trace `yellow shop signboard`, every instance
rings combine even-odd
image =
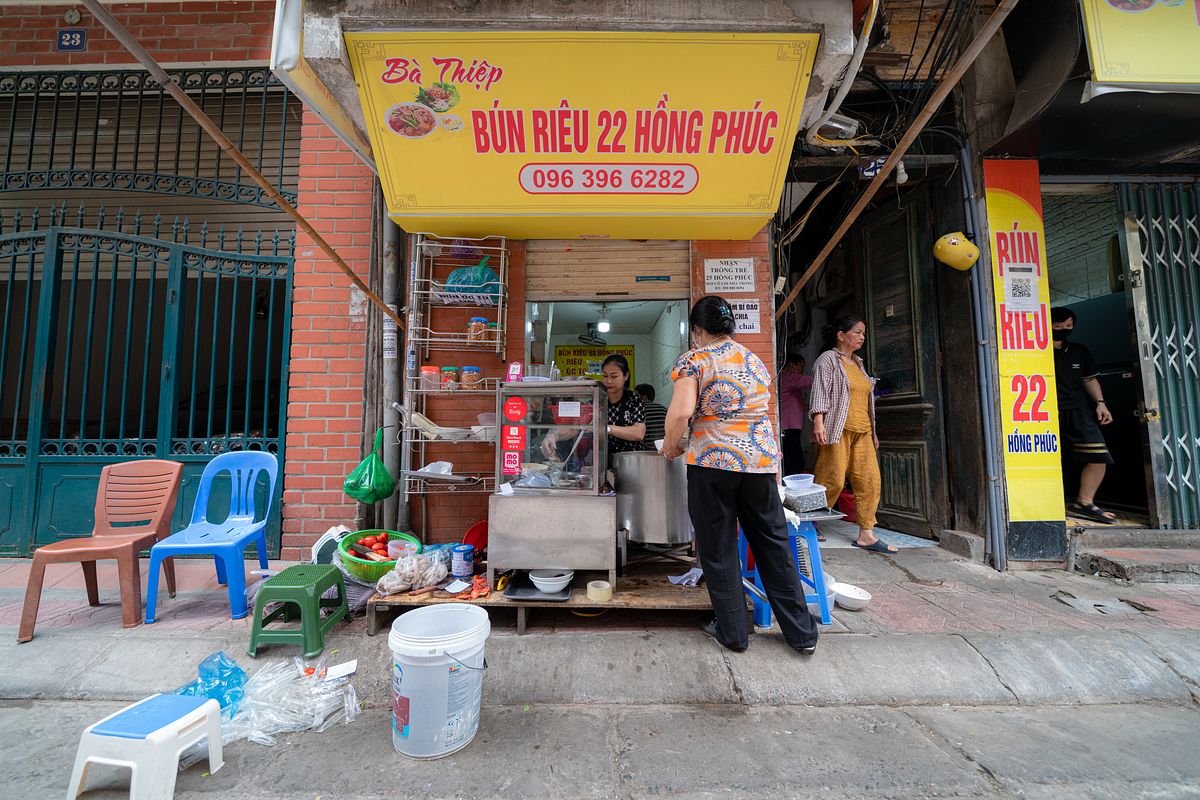
[[[345,37],[389,211],[402,228],[448,236],[506,235],[517,238],[745,239],[758,232],[777,208],[819,38],[815,33],[433,32],[348,32]]]
[[[1155,89],[1162,91],[1200,91],[1200,0],[1081,0],[1088,48],[1095,81],[1115,87]]]
[[[1030,160],[985,160],[983,165],[996,309],[1001,425],[1010,522],[1063,521],[1065,512],[1060,454],[1058,414],[1049,308],[1049,290],[1038,162]]]

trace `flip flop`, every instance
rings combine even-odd
[[[1086,504],[1082,504],[1078,502],[1068,504],[1067,508],[1071,515],[1079,517],[1104,524],[1114,524],[1118,521],[1115,515],[1107,516],[1111,514],[1094,503]]]
[[[864,545],[860,544],[856,541],[851,542],[852,546],[865,550],[887,554],[894,554],[899,551],[890,549],[888,544],[878,539],[869,545]]]

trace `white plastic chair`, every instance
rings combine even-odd
[[[85,729],[82,734],[66,800],[75,800],[83,790],[90,763],[99,763],[131,768],[130,800],[169,800],[173,797],[180,753],[192,745],[207,737],[209,772],[214,773],[223,766],[219,704],[214,699],[170,694],[157,694],[114,713]]]

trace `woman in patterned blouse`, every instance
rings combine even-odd
[[[705,296],[694,305],[689,318],[694,348],[678,358],[672,373],[675,389],[667,416],[663,455],[672,460],[686,453],[682,443],[690,419],[693,427],[686,449],[689,512],[696,537],[697,552],[716,617],[703,629],[726,648],[737,651],[747,649],[749,631],[738,548],[739,524],[751,548],[773,610],[788,644],[805,656],[815,652],[817,628],[806,606],[804,590],[794,561],[778,489],[779,449],[768,414],[771,376],[761,359],[732,339],[736,324],[730,306],[722,297]]]

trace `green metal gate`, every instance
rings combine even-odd
[[[25,555],[35,546],[89,531],[100,469],[106,464],[136,458],[164,458],[185,462],[184,481],[174,518],[177,530],[190,517],[198,476],[213,455],[232,450],[265,450],[284,457],[293,243],[290,231],[272,235],[190,229],[186,221],[145,220],[63,208],[0,220],[0,302],[5,316],[0,371],[0,555]],[[279,496],[268,529],[272,553],[279,552]]]
[[[1151,436],[1151,467],[1155,474],[1158,526],[1166,528],[1200,528],[1200,323],[1200,185],[1195,182],[1121,184],[1120,191],[1121,210],[1128,216],[1127,243],[1137,240],[1134,257],[1140,255],[1140,277],[1134,269],[1130,270],[1136,295],[1144,284],[1144,309],[1136,307],[1140,355],[1148,385],[1152,366],[1153,387],[1147,393],[1147,408],[1143,410]]]

